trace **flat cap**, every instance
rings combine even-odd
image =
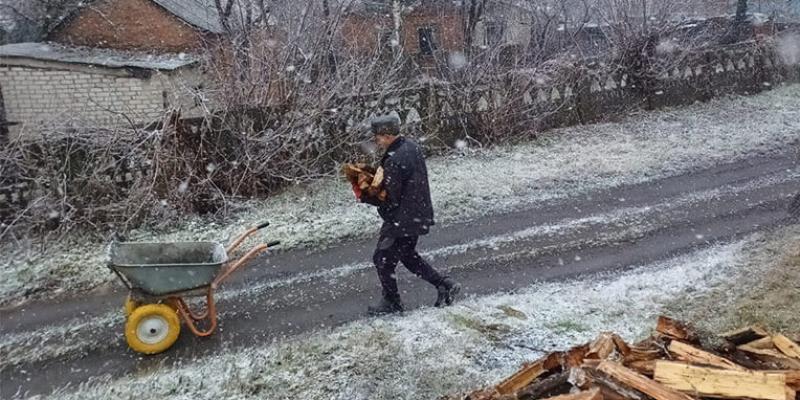
[[[371,124],[371,130],[373,135],[381,134],[390,135],[400,135],[400,119],[393,115],[384,115],[372,119]]]

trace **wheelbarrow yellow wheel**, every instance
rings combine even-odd
[[[130,316],[135,309],[140,305],[140,303],[132,299],[132,298],[129,294],[126,298],[124,305],[124,309],[125,313],[126,316]]]
[[[133,350],[145,354],[155,354],[165,351],[174,344],[180,334],[180,319],[173,308],[165,304],[148,304],[137,307],[128,318],[125,327],[125,334],[128,345]]]

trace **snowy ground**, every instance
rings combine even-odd
[[[731,97],[683,108],[634,115],[621,122],[567,128],[554,131],[543,140],[527,144],[483,150],[465,150],[463,155],[431,159],[429,164],[433,196],[439,222],[452,222],[527,206],[541,201],[599,188],[646,181],[724,162],[731,162],[753,153],[778,151],[797,142],[800,129],[800,85],[790,85],[751,97]],[[373,234],[378,226],[377,216],[368,206],[354,206],[348,186],[337,180],[326,180],[309,187],[296,187],[279,196],[246,204],[246,210],[223,224],[194,217],[168,232],[134,231],[129,236],[130,240],[165,241],[188,240],[224,240],[248,225],[265,220],[271,221],[270,233],[286,248],[321,245],[345,239]],[[85,290],[115,279],[104,266],[104,243],[77,238],[64,241],[44,251],[40,246],[4,244],[0,251],[7,256],[0,267],[0,305],[11,304],[38,292],[52,294]]]
[[[620,274],[590,276],[570,282],[536,284],[516,293],[468,299],[446,309],[424,309],[396,317],[379,318],[355,322],[336,329],[237,351],[231,354],[194,360],[174,367],[162,367],[135,376],[114,380],[99,377],[89,385],[56,392],[50,399],[162,398],[189,399],[239,399],[258,398],[281,399],[409,399],[430,398],[494,383],[511,373],[523,362],[537,358],[545,352],[561,349],[590,340],[602,331],[612,330],[631,340],[645,336],[654,325],[656,316],[674,306],[678,298],[683,306],[689,306],[713,292],[723,293],[722,303],[735,298],[752,287],[730,284],[744,277],[770,273],[776,259],[776,250],[788,248],[800,238],[800,226],[794,226],[772,233],[754,235],[737,242],[720,245]]]
[[[551,246],[519,247],[518,251],[529,253],[543,253],[585,247],[595,243],[634,241],[664,226],[663,218],[699,203],[713,203],[724,197],[742,196],[800,176],[800,169],[793,174],[779,177],[766,176],[744,182],[739,185],[688,193],[644,206],[623,207],[612,211],[565,219],[496,235],[480,236],[473,240],[424,250],[423,255],[432,262],[472,250],[485,249],[489,255],[471,259],[472,263],[492,262],[502,253],[504,258],[520,254],[516,252],[506,253],[506,246],[515,246],[518,242],[538,239],[553,238]],[[92,318],[77,316],[61,324],[47,324],[34,331],[17,332],[4,335],[0,341],[0,369],[17,365],[67,356],[78,357],[83,354],[102,352],[118,344],[117,340],[110,340],[104,333],[117,331],[123,322],[123,317],[116,308]],[[363,270],[373,268],[367,261],[343,262],[337,266],[255,282],[246,286],[228,289],[219,293],[217,299],[250,298],[279,288],[290,287],[300,287],[304,282],[325,281],[334,286]],[[589,238],[580,239],[581,232],[593,232]],[[453,271],[470,266],[453,266]],[[230,318],[225,311],[223,317]],[[301,296],[303,289],[297,289]]]

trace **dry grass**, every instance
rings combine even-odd
[[[751,291],[743,294],[738,300],[734,308],[730,310],[731,318],[744,324],[762,323],[773,330],[791,334],[800,334],[800,242],[796,242],[787,254],[778,254],[779,260],[771,270],[764,274],[762,284]]]
[[[700,296],[678,299],[667,308],[684,320],[693,321],[704,335],[710,339],[720,332],[734,329],[751,324],[760,324],[772,331],[783,333],[793,337],[800,337],[800,224],[775,231],[764,238],[764,249],[747,260],[748,267],[742,269],[739,275],[709,293]]]

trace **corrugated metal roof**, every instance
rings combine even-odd
[[[201,29],[214,33],[222,33],[223,29],[214,0],[151,0],[187,23]]]
[[[137,52],[127,52],[95,48],[75,47],[69,47],[51,43],[17,43],[0,46],[0,58],[8,59],[15,58],[23,58],[46,61],[101,66],[107,68],[135,68],[171,71],[194,63],[198,61],[195,57],[187,54],[156,54]]]

